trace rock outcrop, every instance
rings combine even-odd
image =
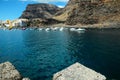
[[[34,23],[36,24],[36,22],[38,26],[45,25],[46,25],[47,22],[47,25],[53,24],[64,23],[68,25],[78,25],[76,24],[85,25],[100,24],[109,23],[107,24],[112,23],[120,23],[120,0],[69,0],[68,4],[62,9],[56,6],[48,4],[42,4],[44,3],[38,4],[29,4],[26,9],[23,13],[21,17],[19,18],[25,18],[31,20],[28,22],[32,22],[32,21],[37,19],[38,20]],[[32,26],[35,26],[33,22],[33,24],[31,23]],[[52,21],[52,23],[50,22],[48,21]]]
[[[47,19],[35,18],[34,19],[30,19],[27,24],[29,26],[34,27],[38,27],[51,25],[61,23],[65,23],[63,21],[59,21],[51,18]]]
[[[29,4],[26,8],[26,9],[20,17],[20,18],[31,19],[37,18],[46,19],[51,18],[56,12],[60,10],[60,8],[56,6],[51,4],[40,3],[38,4]]]
[[[100,74],[100,73],[95,72],[95,71],[88,68],[78,63],[76,63],[71,66],[55,74],[54,73],[53,80],[106,80],[106,77],[105,76]]]
[[[65,23],[70,25],[83,24],[93,24],[107,22],[120,22],[120,0],[69,0],[69,1],[65,8],[57,13],[56,14],[55,18],[57,19],[58,18],[58,20],[64,20],[67,22]],[[61,19],[59,19],[60,16]],[[64,18],[61,18],[62,17]]]
[[[0,80],[22,80],[22,78],[20,74],[10,62],[6,62],[1,64],[0,65]]]
[[[20,17],[20,18],[27,19],[29,20],[27,26],[34,26],[38,27],[48,25],[60,23],[62,23],[62,21],[59,21],[55,19],[53,19],[53,17],[56,13],[57,12],[61,10],[62,9],[56,6],[51,4],[40,3],[38,4],[29,4],[26,8],[26,9]]]
[[[22,78],[22,76],[20,74],[10,62],[4,62],[6,63],[1,63],[0,66],[0,80],[31,80],[28,78]]]
[[[31,80],[28,78],[24,78],[21,80]]]

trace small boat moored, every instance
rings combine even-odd
[[[76,31],[76,29],[74,28],[70,28],[70,31]]]
[[[79,31],[85,31],[85,29],[81,28],[79,28],[75,30]]]
[[[51,28],[46,28],[45,31],[49,31],[50,29]]]
[[[38,28],[39,31],[44,30],[42,28]]]
[[[54,31],[58,30],[58,27],[50,28]]]
[[[62,27],[58,30],[63,31],[65,29]]]

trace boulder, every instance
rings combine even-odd
[[[28,78],[24,78],[21,80],[31,80]]]
[[[6,63],[1,63],[0,66],[0,80],[22,80],[22,78],[20,74],[10,62],[4,62]]]
[[[79,63],[76,63],[67,68],[55,74],[54,73],[53,80],[106,80],[106,77],[103,75],[94,71],[95,70],[90,69]]]

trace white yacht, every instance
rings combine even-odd
[[[49,31],[50,29],[51,28],[46,28],[45,31]]]
[[[78,27],[77,31],[85,31],[85,29],[79,28]]]
[[[38,28],[39,31],[43,30],[41,29],[43,28]]]
[[[55,27],[51,29],[54,30],[54,31],[59,29],[57,28],[59,27]]]
[[[76,29],[74,28],[70,28],[70,31],[76,31]]]
[[[58,30],[63,31],[65,29],[62,27]]]

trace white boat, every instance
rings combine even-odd
[[[40,31],[43,29],[41,28],[37,29]]]
[[[77,31],[85,31],[85,29],[79,28],[78,27]]]
[[[10,27],[10,25],[9,24],[5,24],[6,27]]]
[[[76,31],[76,29],[74,28],[70,28],[70,31]]]
[[[58,30],[63,31],[65,29],[62,27]]]
[[[84,33],[85,31],[85,29],[79,28],[75,30],[77,31],[76,32],[80,33]]]
[[[59,29],[57,28],[59,27],[55,27],[51,29],[54,30],[54,31]]]
[[[46,28],[45,31],[49,31],[50,29],[51,28]]]

